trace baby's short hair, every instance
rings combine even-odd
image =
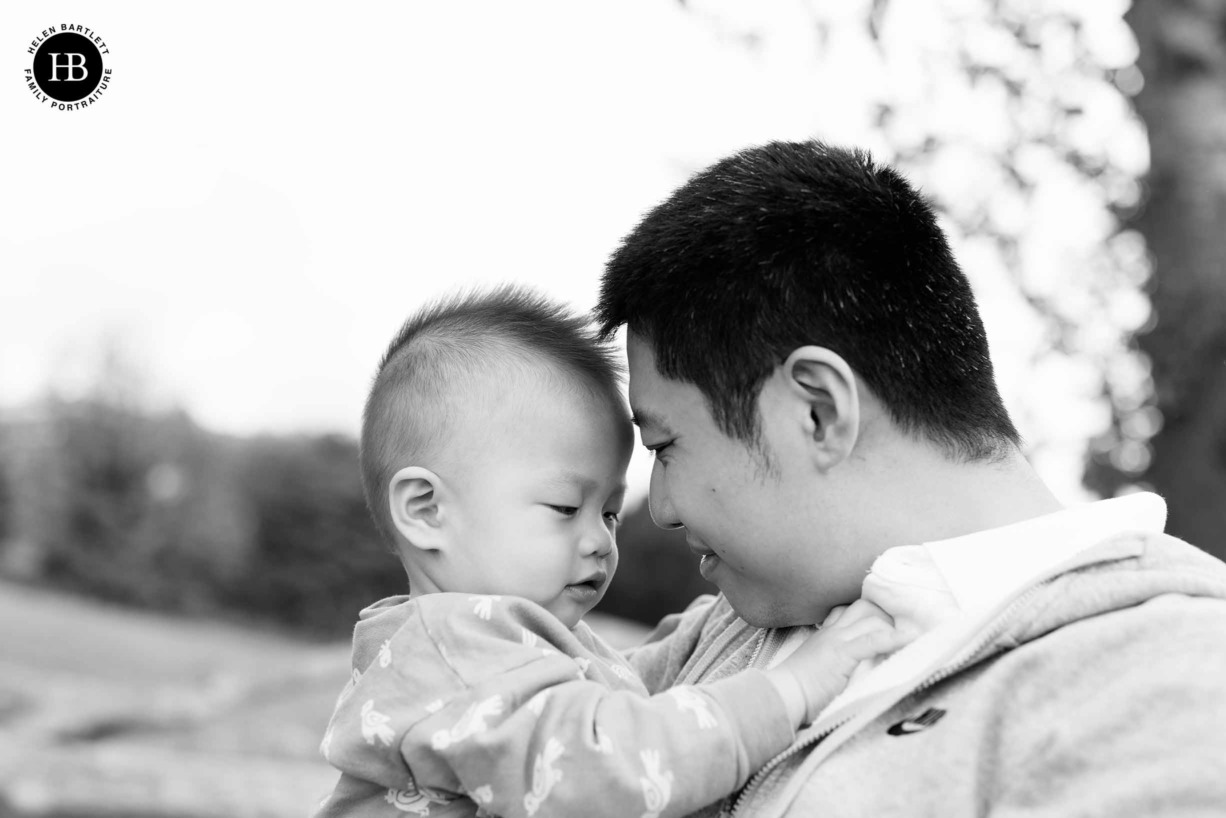
[[[439,455],[460,401],[496,390],[506,377],[526,376],[528,369],[542,367],[585,388],[597,398],[621,404],[619,385],[621,370],[609,345],[601,341],[587,316],[582,316],[530,289],[515,285],[504,285],[484,292],[461,292],[426,305],[409,318],[391,342],[379,364],[364,408],[360,453],[362,477],[367,505],[379,530],[393,547],[398,540],[390,516],[388,493],[391,477],[407,465],[426,465]]]

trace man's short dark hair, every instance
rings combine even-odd
[[[703,394],[724,434],[752,443],[759,439],[757,399],[766,378],[799,346],[818,345],[839,353],[883,404],[897,426],[939,444],[951,458],[991,460],[1021,441],[996,388],[986,337],[969,282],[954,259],[930,206],[894,169],[874,163],[869,154],[811,142],[775,142],[739,152],[698,173],[641,221],[609,259],[596,312],[605,338],[622,325],[652,343],[657,368],[664,376],[694,384]]]
[[[364,409],[361,439],[361,468],[366,501],[378,528],[391,545],[397,540],[388,507],[388,487],[394,473],[407,465],[429,466],[454,431],[454,421],[479,400],[496,401],[504,398],[507,378],[528,377],[543,367],[561,376],[565,388],[582,388],[599,399],[622,403],[619,384],[621,368],[608,344],[599,338],[589,318],[524,287],[505,285],[486,292],[462,293],[430,303],[411,316],[393,339],[379,363]]]

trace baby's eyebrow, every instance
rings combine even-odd
[[[577,485],[584,494],[589,494],[599,487],[598,481],[573,470],[564,470],[552,476],[549,481],[551,485],[568,487]],[[627,486],[626,481],[621,481],[615,487],[615,493],[625,494]]]
[[[550,477],[549,482],[554,485],[567,487],[576,485],[585,493],[590,491],[596,487],[596,481],[593,479],[573,470],[564,470],[554,474]]]
[[[578,471],[567,471],[559,472],[548,482],[563,486],[577,486],[585,492],[589,492],[596,487],[596,481],[589,477],[582,476]]]

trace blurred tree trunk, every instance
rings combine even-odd
[[[1154,329],[1137,340],[1152,362],[1156,401],[1165,423],[1152,440],[1153,458],[1144,477],[1169,503],[1168,531],[1226,559],[1226,0],[1135,0],[1126,18],[1137,36],[1144,87],[1136,99],[1137,110],[1147,125],[1152,152],[1147,201],[1131,224],[1143,234],[1156,262],[1151,296],[1157,319]]]

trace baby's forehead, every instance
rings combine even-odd
[[[589,372],[532,351],[510,349],[504,363],[508,365],[499,368],[504,382],[492,385],[496,392],[506,392],[522,386],[526,399],[543,402],[567,398],[577,398],[588,403],[593,410],[606,409],[619,418],[630,420],[629,407],[615,378],[599,378]]]
[[[511,427],[506,433],[540,417],[600,419],[605,428],[598,434],[602,437],[612,434],[633,436],[628,403],[615,383],[601,383],[582,372],[575,372],[556,362],[521,358],[505,366],[493,367],[480,374],[469,373],[465,385],[455,384],[448,413],[451,421],[467,421],[481,428],[499,425]]]
[[[576,419],[600,419],[601,437],[611,434],[620,434],[623,428],[628,434],[633,429],[628,403],[615,384],[600,383],[582,373],[572,372],[560,366],[547,363],[534,366],[529,376],[496,390],[491,397],[498,401],[508,399],[518,401],[523,410],[530,415],[534,413],[555,417],[560,414]]]
[[[593,411],[606,410],[619,420],[630,421],[630,411],[625,397],[615,382],[600,382],[584,373],[570,371],[563,367],[546,365],[542,378],[549,384],[569,397],[577,397]]]
[[[634,441],[633,430],[623,400],[587,387],[579,378],[560,383],[553,379],[541,379],[534,383],[516,382],[486,393],[485,397],[497,399],[497,406],[478,399],[453,415],[442,438],[442,457],[449,471],[459,474],[515,474],[514,481],[523,488],[579,489],[585,496],[599,486],[614,489],[622,485]]]

